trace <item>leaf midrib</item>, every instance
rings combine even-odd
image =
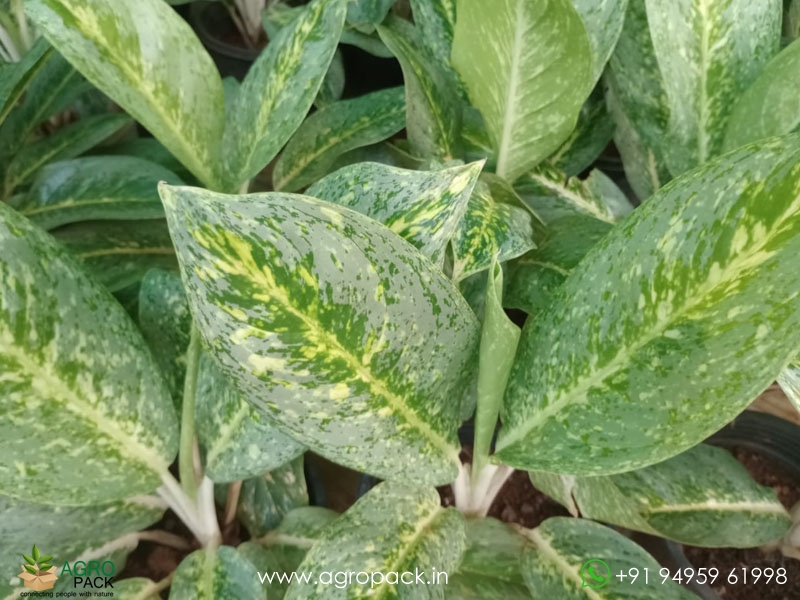
[[[583,587],[583,581],[576,571],[577,565],[573,565],[566,561],[548,541],[541,534],[538,529],[536,529],[524,532],[524,535],[533,542],[534,546],[540,551],[549,562],[558,568],[564,576],[573,582],[579,587],[580,591],[585,593],[587,597],[593,600],[603,600],[602,596],[589,586]]]
[[[496,172],[500,177],[507,178],[507,162],[509,162],[508,153],[510,152],[513,134],[512,129],[516,123],[517,93],[519,75],[519,63],[521,59],[522,47],[522,39],[524,28],[524,13],[521,0],[516,0],[515,26],[510,69],[510,77],[508,86],[504,116],[503,130],[499,145]]]

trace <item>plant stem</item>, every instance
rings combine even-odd
[[[236,517],[236,513],[242,485],[242,480],[238,480],[233,482],[229,485],[227,497],[223,527],[226,528],[232,524]]]
[[[191,531],[203,546],[215,548],[219,544],[220,534],[214,506],[213,489],[213,483],[206,477],[197,489],[198,501],[191,500],[185,493],[181,486],[169,472],[164,472],[162,476],[163,485],[158,488],[158,493],[181,520]]]
[[[165,546],[181,550],[190,550],[193,546],[182,537],[166,531],[158,530],[147,530],[139,533],[137,538],[140,540],[153,542]]]
[[[197,497],[197,483],[194,464],[195,412],[196,390],[199,358],[201,349],[199,332],[193,322],[191,330],[190,341],[187,353],[187,366],[182,403],[182,412],[179,457],[179,472],[182,487],[187,496],[194,501]]]

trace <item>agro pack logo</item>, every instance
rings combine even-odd
[[[22,554],[25,564],[21,565],[22,571],[19,576],[23,581],[24,586],[37,592],[48,590],[53,588],[58,577],[55,575],[56,567],[50,563],[53,557],[49,555],[42,555],[36,544],[34,544],[30,555]]]
[[[60,573],[62,577],[69,575],[71,576],[74,589],[92,590],[113,588],[113,577],[115,573],[115,566],[113,562],[108,560],[102,562],[91,560],[86,562],[79,560],[72,563],[68,561],[64,563]]]

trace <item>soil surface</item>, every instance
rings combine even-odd
[[[687,558],[696,567],[719,568],[720,575],[711,587],[724,600],[800,600],[800,560],[785,557],[779,552],[765,552],[758,548],[744,549],[720,548],[702,548],[685,546],[684,550]],[[775,489],[782,504],[789,510],[800,500],[800,482],[780,466],[761,455],[748,450],[738,448],[731,451],[734,455],[747,469],[755,480],[761,484]],[[776,574],[769,581],[764,574],[756,579],[754,569],[758,568],[763,573],[769,568]],[[726,577],[735,569],[739,580],[736,584],[729,584]],[[786,576],[785,583],[779,583],[777,579],[778,569],[786,569],[780,572]],[[743,568],[748,570],[748,583],[743,582]]]

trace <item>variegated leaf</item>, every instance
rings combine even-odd
[[[202,356],[196,391],[196,424],[198,438],[204,453],[204,462],[207,476],[215,482],[226,482],[255,477],[285,464],[303,453],[306,448],[279,431],[270,421],[264,412],[245,400],[244,396],[238,392],[234,385],[207,357]]]
[[[406,130],[412,154],[425,159],[432,158],[448,160],[458,157],[462,110],[457,91],[445,69],[426,48],[419,30],[408,22],[399,18],[392,18],[377,29],[382,40],[398,59],[403,72],[406,96]]]
[[[529,474],[532,484],[540,491],[558,502],[567,509],[573,517],[579,517],[579,510],[573,497],[573,491],[577,477],[569,475],[560,475],[541,472],[531,472]]]
[[[334,54],[313,104],[318,108],[322,108],[340,100],[344,91],[345,81],[345,70],[341,52],[338,49]]]
[[[344,586],[325,585],[317,582],[291,582],[285,600],[329,600],[377,597],[401,597],[410,599],[441,598],[447,585],[436,579],[434,572],[451,573],[457,568],[465,548],[466,538],[463,515],[454,509],[441,508],[439,496],[435,489],[398,481],[381,483],[356,502],[350,509],[323,531],[320,538],[309,551],[297,570],[309,572],[345,572],[366,570],[386,576],[393,572],[415,571],[423,573],[427,584],[407,585],[398,582],[378,581],[374,587],[359,584],[353,581]]]
[[[608,523],[678,541],[683,544],[710,547],[755,547],[777,540],[787,532],[791,524],[789,514],[780,502],[774,489],[758,485],[743,466],[726,450],[701,444],[671,459],[643,469],[606,477],[579,477],[572,481],[571,495],[582,517]],[[539,488],[538,475],[532,473],[531,480]]]
[[[620,36],[625,18],[628,0],[572,0],[573,5],[581,17],[587,32],[592,54],[591,82],[593,87],[600,78]]]
[[[504,307],[520,309],[530,314],[538,313],[548,306],[555,292],[591,248],[610,231],[611,227],[609,223],[581,215],[575,215],[557,220],[549,225],[546,236],[540,243],[536,250],[508,264],[506,270],[507,274],[503,300]]]
[[[27,53],[18,62],[3,66],[0,70],[0,125],[3,122],[25,91],[32,79],[50,58],[53,52],[52,48],[46,40],[40,38]]]
[[[440,64],[452,70],[450,63],[456,18],[456,10],[457,0],[410,0],[415,25],[418,27],[427,48]]]
[[[163,588],[153,581],[143,577],[135,577],[113,582],[114,590],[114,598],[120,600],[157,600],[161,599],[160,592]]]
[[[190,331],[192,319],[180,277],[177,273],[158,269],[152,269],[146,273],[139,288],[138,297],[138,325],[161,371],[168,386],[177,410],[181,407],[186,371],[186,355],[190,340]]]
[[[616,125],[615,144],[621,155],[628,180],[640,200],[647,199],[671,178],[662,147],[669,119],[669,102],[651,38],[646,9],[646,0],[629,0],[622,32],[606,72],[606,82],[608,86],[608,106]]]
[[[776,380],[790,401],[799,412],[800,410],[800,363],[794,362],[782,371]]]
[[[345,4],[343,0],[313,0],[297,18],[279,32],[251,68],[240,89],[225,132],[225,151],[226,177],[230,187],[236,189],[261,171],[276,155],[300,125],[314,101],[335,51],[345,18]]]
[[[581,107],[591,91],[591,51],[588,37],[580,17],[569,0],[544,0],[537,2],[522,0],[500,0],[490,3],[472,0],[459,3],[453,48],[453,63],[467,86],[471,101],[481,112],[497,153],[497,173],[511,182],[559,148],[573,130]]]
[[[603,95],[595,92],[582,107],[577,124],[571,135],[549,160],[552,165],[565,173],[567,177],[577,176],[588,168],[595,162],[612,140],[615,132],[615,124],[609,113],[606,100]]]
[[[585,214],[609,223],[614,223],[629,213],[633,208],[623,192],[605,175],[597,169],[593,170],[587,179],[567,178],[565,174],[548,163],[544,163],[518,180],[516,189],[526,206],[547,224],[566,216],[577,214]]]
[[[195,551],[183,560],[176,571],[170,589],[169,600],[264,600],[264,593],[254,566],[240,555],[236,549],[228,546],[222,546],[218,548],[207,548]]]
[[[157,192],[157,185],[160,180],[179,186],[182,181],[169,170],[147,160],[123,156],[95,156],[53,163],[42,169],[28,192],[21,196],[21,201],[13,205],[16,209],[44,229],[50,229],[74,222],[97,219],[122,220],[160,218],[164,213]]]
[[[248,400],[265,410],[287,433],[316,452],[339,463],[383,478],[402,477],[444,484],[453,480],[459,464],[456,431],[460,421],[466,367],[476,352],[477,325],[471,311],[451,283],[413,247],[380,224],[359,213],[308,197],[275,193],[237,197],[223,196],[196,189],[162,186],[161,190],[195,320],[211,351],[228,376],[234,379]]]
[[[737,99],[758,76],[764,67],[779,50],[782,9],[782,0],[646,0],[647,15],[654,48],[670,108],[668,130],[663,146],[670,172],[675,176],[702,164],[720,153],[730,112]]]
[[[238,547],[239,554],[254,565],[261,577],[265,577],[264,587],[268,600],[282,600],[289,585],[288,576],[297,571],[307,552],[319,538],[326,527],[339,517],[338,513],[321,507],[312,506],[297,508],[288,513],[277,528],[256,541],[246,542]],[[271,582],[267,577],[268,575],[273,577]]]
[[[360,30],[368,32],[372,31],[374,27],[382,22],[388,13],[395,0],[354,0],[348,3],[347,10],[347,23]]]
[[[284,517],[293,510],[308,505],[309,500],[304,471],[304,461],[301,456],[282,466],[260,476],[245,480],[242,484],[237,511],[237,516],[253,539],[260,538],[279,527]]]
[[[531,594],[535,597],[571,600],[697,600],[696,596],[671,580],[661,583],[660,579],[653,581],[662,566],[642,548],[616,531],[587,520],[561,517],[549,519],[534,530],[524,532],[530,543],[523,555],[521,569]],[[639,569],[639,577],[622,582],[613,576],[620,572],[627,574],[631,568]],[[585,565],[590,560],[604,561],[606,567],[599,563]],[[644,576],[644,569],[649,569],[650,577],[647,582]],[[592,572],[600,579],[592,580]],[[605,578],[606,584],[597,588]]]
[[[53,232],[54,237],[75,256],[80,259],[90,273],[111,291],[115,292],[140,281],[150,269],[157,268],[175,270],[178,265],[165,220],[145,220],[143,221],[89,221],[70,225],[58,229]]]
[[[309,195],[353,209],[380,222],[416,247],[436,264],[441,265],[447,247],[465,213],[482,167],[482,162],[435,171],[414,171],[387,166],[376,163],[358,163],[332,173],[308,189]]]
[[[224,124],[224,103],[221,82],[213,62],[187,23],[164,0],[138,0],[134,2],[120,2],[116,0],[26,0],[27,12],[57,50],[79,69],[84,76],[139,121],[157,138],[200,180],[209,187],[220,187],[219,150]]]
[[[737,100],[732,111],[725,134],[723,149],[727,151],[755,141],[774,136],[783,135],[796,130],[800,124],[800,112],[797,105],[797,91],[800,86],[800,41],[795,41],[769,62],[759,77]]]
[[[337,102],[323,108],[312,115],[303,123],[289,142],[276,163],[273,179],[275,189],[289,191],[301,189],[327,174],[340,156],[349,151],[385,140],[405,127],[405,101],[403,88],[393,88],[375,92],[358,98]]]
[[[445,594],[446,600],[530,600],[531,595],[524,581],[520,567],[520,560],[526,544],[526,539],[507,525],[493,518],[467,520],[466,524],[467,544],[461,563],[456,572],[451,575]]]
[[[85,505],[111,501],[154,490],[173,459],[177,448],[177,421],[169,395],[145,343],[125,312],[107,291],[84,274],[78,262],[46,234],[4,204],[0,203],[0,360],[3,374],[0,383],[0,454],[5,458],[0,469],[0,492],[27,500],[67,505]]]
[[[489,268],[493,260],[504,262],[522,255],[535,247],[532,225],[532,216],[530,212],[521,207],[499,202],[494,199],[487,185],[481,182],[476,187],[470,197],[465,214],[459,222],[453,238],[454,263],[453,268],[453,279],[457,281]]]
[[[48,163],[77,157],[91,149],[132,122],[127,116],[118,114],[106,114],[86,118],[65,127],[54,134],[37,141],[21,149],[8,164],[4,184],[7,194],[21,185],[29,182],[38,171]]]
[[[671,184],[609,233],[570,274],[547,309],[525,327],[505,399],[505,410],[497,457],[511,465],[533,470],[581,475],[605,475],[639,468],[664,460],[693,446],[733,418],[775,378],[797,350],[791,333],[800,323],[800,274],[790,265],[800,249],[800,138],[793,136],[737,151]]]
[[[34,539],[42,550],[53,557],[59,574],[65,561],[73,561],[89,553],[95,553],[106,544],[113,544],[123,538],[128,540],[127,547],[131,548],[136,546],[136,534],[159,520],[167,507],[155,496],[141,496],[109,504],[84,507],[53,506],[38,504],[33,501],[21,501],[0,495],[0,575],[0,598],[7,598],[16,590],[22,589],[22,581],[15,576],[19,573],[19,552],[29,547]]]

